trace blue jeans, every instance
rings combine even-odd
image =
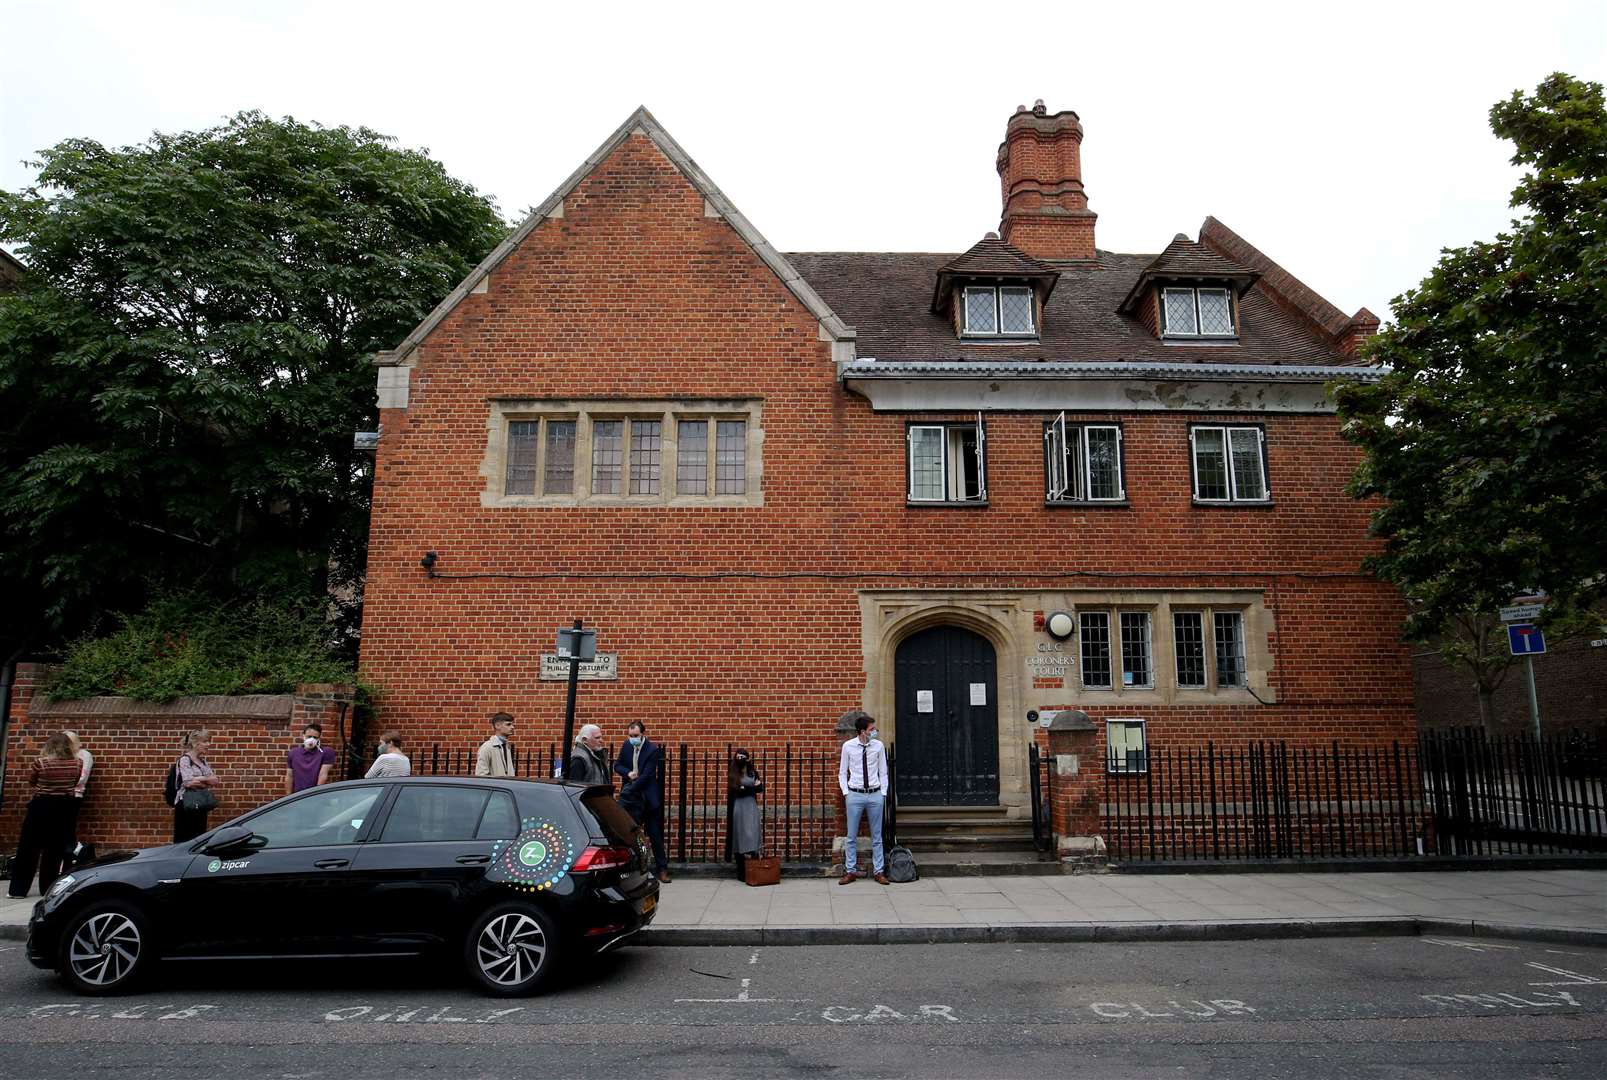
[[[883,831],[884,795],[880,792],[865,794],[850,791],[845,797],[847,820],[847,834],[844,847],[844,859],[845,873],[857,873],[857,837],[862,817],[868,815],[871,835],[874,874],[884,873]]]

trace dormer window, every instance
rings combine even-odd
[[[1031,336],[1036,333],[1034,293],[1030,286],[966,286],[963,291],[963,331],[966,336]]]
[[[1162,289],[1164,332],[1165,337],[1209,338],[1231,338],[1236,336],[1232,307],[1231,290],[1220,287],[1166,287]]]

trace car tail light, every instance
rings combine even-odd
[[[634,853],[628,848],[615,846],[589,846],[582,853],[570,869],[574,872],[598,871],[628,866]]]

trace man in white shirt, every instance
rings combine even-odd
[[[847,834],[844,847],[844,874],[839,884],[851,884],[859,877],[857,857],[857,836],[862,818],[868,816],[872,842],[874,880],[881,885],[890,884],[885,873],[882,831],[886,792],[888,785],[887,757],[884,745],[876,737],[875,719],[862,711],[852,714],[857,735],[842,745],[839,768],[839,784],[844,797],[847,821]]]

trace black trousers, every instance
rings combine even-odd
[[[655,872],[667,869],[667,861],[663,838],[663,808],[651,808],[632,803],[623,803],[625,808],[648,835],[655,863]]]
[[[37,870],[41,896],[59,876],[74,822],[76,798],[71,795],[37,795],[29,802],[23,825],[8,891],[12,898],[26,897]]]
[[[186,810],[180,806],[174,809],[174,823],[173,842],[178,843],[193,839],[207,830],[208,810]]]

